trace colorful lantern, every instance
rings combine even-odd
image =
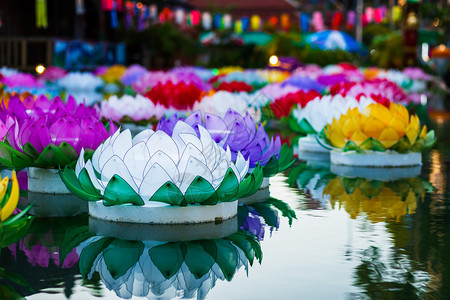
[[[251,24],[251,28],[253,31],[257,31],[260,30],[261,22],[261,18],[257,15],[253,15],[251,18],[250,22]]]
[[[288,14],[282,14],[281,17],[281,27],[284,29],[282,30],[288,31],[290,27],[290,19]]]
[[[212,28],[212,18],[210,13],[208,12],[204,12],[202,15],[202,26],[203,26],[205,30],[211,30]]]
[[[322,13],[318,11],[317,11],[313,13],[312,21],[314,28],[316,31],[320,31],[324,30],[324,24],[323,20]]]

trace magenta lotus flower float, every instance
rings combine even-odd
[[[91,158],[87,159],[81,154],[74,170],[69,167],[63,168],[59,174],[69,190],[79,197],[89,201],[89,212],[92,217],[114,221],[141,223],[189,223],[206,222],[231,218],[237,214],[237,198],[251,195],[259,189],[263,179],[263,173],[260,165],[255,166],[252,173],[248,175],[249,163],[239,152],[233,162],[230,147],[225,150],[216,143],[210,133],[203,126],[198,126],[199,136],[192,126],[178,120],[170,135],[161,130],[154,131],[147,129],[132,138],[129,130],[117,132],[98,147]]]
[[[92,108],[81,105],[75,105],[73,100],[64,105],[59,98],[47,102],[42,98],[39,103],[49,105],[38,107],[34,110],[27,111],[16,102],[10,103],[8,109],[14,113],[12,117],[5,114],[0,118],[5,117],[5,127],[7,131],[0,143],[0,164],[4,167],[18,169],[28,168],[28,174],[29,180],[28,187],[30,191],[52,193],[64,193],[65,187],[57,184],[60,180],[56,173],[57,168],[72,164],[78,159],[82,149],[86,149],[83,153],[92,151],[117,130],[116,126],[111,121],[108,125],[109,132],[96,116],[96,112]],[[50,180],[44,184],[43,179]],[[51,177],[47,179],[45,174]],[[35,178],[38,182],[33,181]]]
[[[254,168],[259,164],[263,169],[264,178],[270,177],[288,168],[294,163],[292,150],[287,144],[281,145],[280,137],[269,137],[260,123],[257,127],[248,112],[244,117],[230,108],[226,113],[223,119],[213,114],[205,113],[203,114],[199,111],[194,112],[185,119],[186,123],[195,128],[198,137],[200,134],[200,128],[205,128],[217,144],[224,149],[230,149],[231,153],[231,159],[236,162],[240,154],[249,161],[250,168]],[[156,128],[163,130],[169,135],[173,132],[174,126],[178,120],[177,116],[175,115],[168,119],[163,118]],[[266,179],[262,187],[267,187],[268,183]]]

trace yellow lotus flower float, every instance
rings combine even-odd
[[[436,140],[433,130],[427,132],[426,126],[420,127],[419,118],[415,115],[410,116],[406,108],[400,104],[390,103],[389,108],[379,103],[369,105],[360,112],[358,108],[349,109],[346,115],[342,115],[339,119],[333,119],[332,124],[327,124],[321,134],[321,138],[326,142],[321,144],[331,150],[331,163],[338,165],[377,167],[388,167],[413,166],[421,164],[421,152],[433,146]]]
[[[362,214],[366,214],[368,218],[371,222],[380,222],[388,220],[392,220],[399,221],[402,216],[415,213],[417,206],[417,201],[423,198],[426,191],[431,191],[433,188],[431,184],[419,178],[411,178],[385,182],[381,181],[371,181],[360,178],[339,177],[339,176],[330,180],[323,191],[323,195],[329,195],[331,205],[334,209],[338,204],[339,209],[344,208],[351,218],[355,219]]]

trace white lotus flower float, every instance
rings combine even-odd
[[[162,131],[144,130],[133,138],[129,130],[118,132],[98,147],[91,158],[86,161],[82,154],[74,170],[67,167],[59,174],[69,190],[79,197],[92,202],[97,205],[90,205],[90,214],[95,217],[113,220],[146,223],[164,223],[168,217],[175,223],[199,222],[184,215],[183,211],[166,210],[172,206],[211,206],[230,203],[226,217],[232,217],[237,214],[235,202],[237,198],[249,196],[258,190],[263,180],[262,168],[258,165],[248,177],[247,175],[249,164],[239,152],[235,163],[232,162],[230,149],[225,150],[216,144],[207,130],[199,125],[199,138],[192,126],[180,121],[176,124],[171,137]],[[142,206],[151,211],[157,208],[163,208],[162,214],[167,213],[171,217],[145,215]],[[143,215],[127,219],[122,214],[132,210]],[[120,206],[122,209],[108,210],[109,206]],[[211,219],[200,219],[204,221],[215,221]]]
[[[102,79],[88,72],[71,72],[59,80],[57,84],[61,88],[71,91],[92,91],[97,89],[104,85],[104,83]]]
[[[207,112],[218,116],[224,118],[226,113],[230,108],[241,114],[241,116],[245,116],[248,111],[249,113],[256,124],[260,122],[261,116],[261,111],[259,107],[255,107],[253,102],[258,102],[254,95],[244,92],[236,93],[232,93],[225,91],[220,91],[211,96],[207,96],[201,99],[201,101],[194,104],[193,111],[200,110],[204,113]]]
[[[289,121],[290,126],[293,130],[307,135],[307,136],[299,139],[299,151],[312,152],[329,152],[329,150],[322,147],[316,140],[317,135],[327,124],[332,122],[334,118],[338,119],[341,115],[346,114],[348,110],[357,107],[362,109],[370,104],[376,102],[370,97],[361,96],[359,99],[349,96],[344,97],[339,94],[334,96],[330,95],[315,99],[307,103],[305,107],[301,108],[300,106],[293,110],[292,115]]]
[[[140,123],[144,124],[157,122],[164,115],[164,107],[159,104],[155,104],[147,98],[139,94],[134,97],[129,95],[125,95],[119,98],[115,95],[111,96],[108,100],[102,100],[100,104],[100,111],[101,117],[122,123]]]

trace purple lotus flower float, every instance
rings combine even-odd
[[[203,114],[199,111],[194,112],[185,119],[186,123],[195,128],[198,136],[199,132],[198,126],[202,126],[207,129],[211,136],[220,147],[231,149],[232,160],[235,161],[239,152],[243,155],[246,160],[249,160],[250,168],[254,168],[258,164],[262,166],[264,177],[270,177],[288,168],[294,163],[292,150],[287,144],[281,145],[280,137],[273,138],[268,136],[260,123],[257,127],[248,112],[244,117],[234,110],[229,109],[223,119],[215,115],[207,113]],[[162,130],[171,136],[175,124],[181,119],[176,114],[166,120],[163,116],[156,129]]]
[[[117,128],[112,122],[108,123],[107,128],[99,121],[97,111],[83,104],[77,105],[74,99],[70,97],[67,103],[62,102],[60,98],[56,97],[50,101],[45,97],[38,97],[32,109],[27,109],[19,99],[11,99],[6,109],[4,106],[0,114],[0,120],[4,123],[1,127],[0,134],[3,133],[3,137],[0,143],[0,164],[7,168],[20,169],[30,167],[53,169],[71,164],[77,160],[82,148],[94,150],[105,140],[116,132]]]

